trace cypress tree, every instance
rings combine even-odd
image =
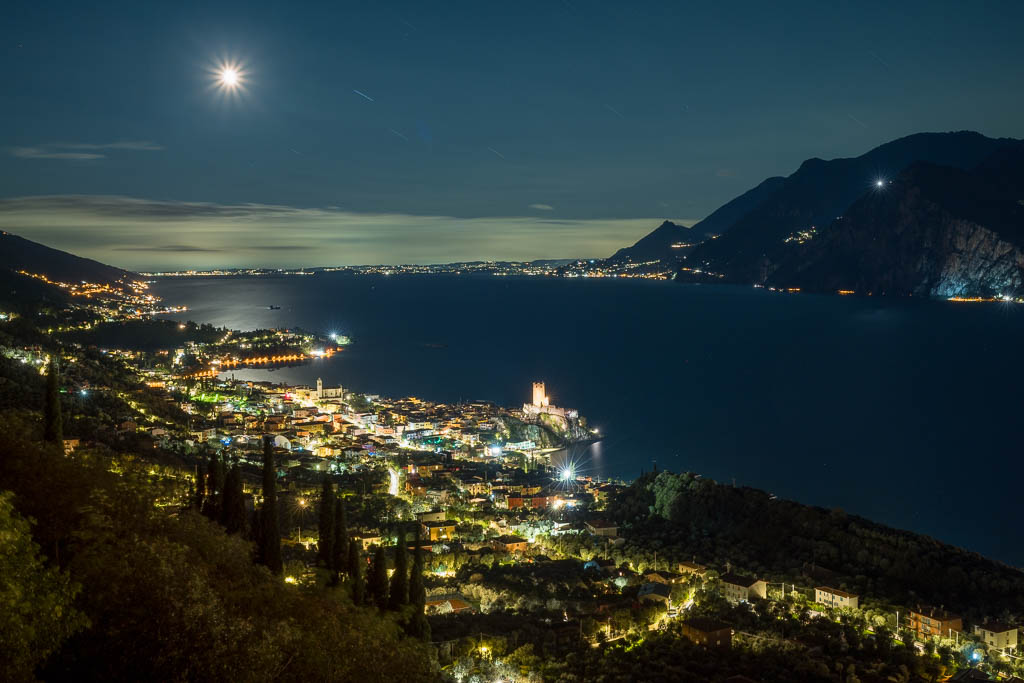
[[[283,570],[281,551],[281,544],[276,494],[276,465],[274,460],[272,440],[265,435],[264,440],[263,469],[263,502],[261,518],[260,559],[274,574],[281,574]]]
[[[367,583],[368,597],[379,609],[383,609],[387,606],[388,586],[388,582],[386,562],[386,558],[383,547],[378,546],[374,553],[373,562],[369,579]]]
[[[319,507],[318,538],[318,554],[321,561],[328,569],[333,569],[333,551],[335,536],[335,519],[336,509],[334,492],[330,480],[325,477],[320,498]]]
[[[348,553],[347,562],[350,578],[351,592],[353,603],[357,605],[363,604],[365,600],[365,581],[363,575],[362,563],[358,544],[351,541],[348,545]]]
[[[423,580],[423,572],[424,564],[421,546],[421,534],[420,525],[416,527],[414,556],[409,583],[409,602],[414,607],[408,629],[409,634],[425,641],[430,641],[430,627],[425,615],[426,592]]]
[[[219,455],[215,454],[209,458],[206,487],[207,491],[206,502],[203,514],[212,520],[218,522],[222,522],[222,506],[226,476],[224,464]]]
[[[228,534],[238,534],[247,535],[248,523],[240,469],[236,463],[228,473],[225,484],[222,506],[222,522]]]
[[[203,508],[206,490],[206,481],[205,472],[202,473],[198,463],[195,470],[195,476],[192,505],[195,510],[201,512]]]
[[[335,515],[334,538],[331,561],[331,566],[336,575],[342,572],[348,573],[350,570],[348,559],[348,544],[350,543],[344,506],[340,498],[337,498],[335,505]]]
[[[395,551],[395,568],[392,574],[388,600],[388,608],[397,611],[409,603],[409,586],[408,565],[405,535],[403,530],[398,533],[398,541]]]
[[[51,355],[47,369],[44,410],[44,441],[57,444],[63,446],[62,416],[59,389],[59,382],[57,361],[55,355]]]

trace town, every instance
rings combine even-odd
[[[921,545],[917,537],[832,512],[817,513],[753,490],[721,485],[695,474],[651,471],[630,483],[590,477],[582,453],[602,436],[577,409],[557,405],[544,381],[523,382],[523,405],[511,408],[480,401],[452,404],[360,393],[318,379],[313,387],[235,379],[237,369],[326,362],[352,343],[344,334],[275,329],[243,332],[159,319],[167,308],[139,282],[112,285],[46,283],[71,293],[70,299],[35,312],[14,305],[0,315],[5,378],[27,387],[44,379],[65,413],[57,440],[67,461],[87,463],[106,448],[142,464],[158,488],[157,510],[194,509],[231,534],[256,544],[256,558],[267,565],[265,510],[276,504],[280,536],[279,574],[285,585],[307,592],[341,585],[354,603],[397,614],[408,634],[428,644],[429,660],[450,680],[538,680],[599,668],[631,670],[639,653],[670,647],[702,671],[729,672],[756,681],[755,672],[800,670],[807,680],[844,666],[842,680],[990,680],[1024,672],[1019,646],[1020,573],[945,546],[933,558],[949,576],[924,583],[902,559],[905,547]],[[788,530],[792,519],[809,515],[811,555],[770,555],[801,537]],[[109,472],[128,472],[129,461],[114,459]]]

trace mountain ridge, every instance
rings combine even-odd
[[[88,282],[113,285],[122,283],[128,280],[140,280],[141,276],[135,273],[76,255],[35,242],[6,231],[0,231],[0,268],[16,272],[21,271],[37,275],[44,275],[52,281],[72,283]]]

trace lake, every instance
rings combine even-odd
[[[1024,306],[897,299],[786,295],[751,288],[624,280],[320,273],[315,276],[167,278],[153,286],[167,303],[188,305],[189,313],[174,317],[240,329],[295,326],[350,335],[355,343],[341,354],[303,367],[235,372],[236,377],[311,384],[318,378],[361,392],[444,401],[484,399],[511,407],[529,400],[532,380],[545,380],[553,404],[578,409],[606,438],[585,451],[583,470],[595,476],[629,478],[653,467],[694,471],[721,481],[758,487],[785,498],[859,514],[890,525],[921,532],[1020,566],[1024,565],[1024,529],[1020,505],[1024,368]]]

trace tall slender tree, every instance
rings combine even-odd
[[[421,546],[421,529],[417,524],[415,536],[415,546],[409,584],[409,601],[413,608],[408,627],[409,634],[425,641],[430,641],[430,627],[425,615],[426,593],[423,578],[424,563]]]
[[[363,604],[366,598],[365,594],[366,590],[361,557],[358,544],[351,541],[348,545],[348,557],[347,562],[350,579],[351,595],[354,604],[359,605]]]
[[[229,534],[240,534],[244,536],[248,536],[248,518],[242,483],[240,467],[235,463],[230,470],[226,478],[222,500],[222,523]]]
[[[397,611],[409,603],[409,587],[408,564],[405,533],[403,529],[398,534],[398,539],[395,550],[395,567],[391,577],[388,601],[388,608]]]
[[[47,369],[44,410],[44,441],[57,444],[63,446],[63,424],[59,388],[58,363],[55,355],[51,355]]]
[[[373,561],[367,585],[368,597],[379,609],[383,609],[387,606],[388,590],[387,562],[383,547],[378,546],[374,554]]]
[[[321,562],[329,569],[333,571],[333,552],[335,537],[335,523],[336,507],[334,490],[329,478],[325,477],[323,482],[319,505],[318,536],[318,555]]]
[[[260,520],[261,532],[260,545],[260,561],[276,574],[281,574],[283,570],[281,551],[281,543],[277,505],[276,488],[277,470],[273,452],[273,442],[269,436],[264,436],[263,468],[263,502]]]
[[[206,483],[205,468],[201,468],[197,463],[195,470],[195,475],[192,506],[197,511],[201,512],[203,508],[206,491]]]
[[[340,573],[349,573],[348,550],[349,538],[346,515],[344,505],[340,497],[336,500],[335,515],[334,538],[332,552],[331,565],[336,575]]]
[[[223,462],[218,454],[212,454],[208,462],[206,487],[207,493],[203,514],[214,521],[221,522],[222,502],[226,474]]]

